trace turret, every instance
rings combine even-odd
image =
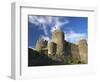
[[[64,53],[64,32],[63,32],[59,29],[58,29],[52,32],[52,41],[57,44],[57,50],[56,54],[59,56],[63,55]]]
[[[88,51],[87,45],[87,41],[85,40],[80,40],[78,43],[79,51],[81,59],[82,64],[83,63],[87,63],[88,52],[87,49]]]
[[[38,41],[37,39],[36,46],[36,50],[40,52],[42,52],[40,51],[44,48],[47,48],[47,42],[48,41],[44,40],[39,39]]]
[[[49,42],[48,45],[48,56],[52,56],[56,55],[56,51],[57,45],[53,42]]]
[[[36,47],[35,47],[38,52],[42,52],[41,51],[42,48],[39,40],[37,40],[36,45]]]

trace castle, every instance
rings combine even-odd
[[[88,55],[87,48],[87,44],[86,40],[81,40],[76,43],[78,44],[74,44],[66,41],[65,39],[64,32],[59,29],[56,29],[56,30],[52,32],[52,37],[50,42],[49,42],[45,40],[40,40],[42,39],[37,40],[35,49],[33,49],[42,54],[44,54],[48,56],[48,57],[55,61],[62,62],[66,62],[71,61],[77,64],[79,63],[86,64],[87,62],[87,53]]]
[[[67,61],[69,59],[73,59],[75,62],[80,63],[87,63],[87,44],[86,40],[81,40],[78,42],[76,43],[78,44],[74,44],[66,41],[64,36],[64,32],[59,29],[56,29],[56,30],[52,32],[52,40],[49,42],[45,40],[40,40],[42,39],[38,40],[37,41],[35,49],[37,51],[40,53],[46,54],[47,56],[53,60],[57,61],[62,62],[65,60]]]

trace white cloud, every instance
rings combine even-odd
[[[51,24],[53,19],[52,18],[51,16],[29,16],[29,22],[38,26],[39,26],[39,29],[44,31],[44,34],[47,35],[48,35],[47,26],[47,25]]]
[[[53,20],[51,16],[29,16],[29,22],[37,25],[43,24],[47,25],[45,24],[50,24],[52,21]]]
[[[54,19],[54,23],[55,23],[53,27],[51,28],[51,32],[52,32],[57,29],[61,29],[61,28],[64,24],[68,24],[69,22],[69,20],[67,18],[66,21],[62,21],[61,22],[60,17],[55,17]]]
[[[58,26],[59,27],[65,24],[68,24],[69,22],[69,20],[67,18],[66,21],[62,21],[64,22],[60,21],[60,19],[61,18],[57,17],[55,19],[55,26]]]
[[[44,24],[42,25],[43,29],[45,35],[48,35],[46,24],[45,26]]]
[[[69,23],[69,20],[66,19],[66,21],[61,21],[60,19],[61,19],[60,17],[52,17],[52,16],[29,16],[29,21],[30,23],[34,24],[40,27],[39,28],[40,30],[43,30],[45,35],[48,35],[48,30],[47,29],[48,26],[47,25],[49,25],[52,26],[51,28],[51,32],[57,29],[61,29],[61,27],[62,25],[67,24]],[[52,26],[53,25],[53,26]]]
[[[56,29],[55,25],[53,28],[52,26],[51,32],[55,31]]]
[[[33,24],[38,25],[40,23],[38,22],[37,22],[36,18],[37,20],[37,16],[29,16],[29,22]]]
[[[52,31],[59,29],[57,30],[61,29],[61,28],[64,24],[68,24],[69,23],[68,20],[64,22],[56,22],[54,26],[51,28],[51,32],[54,32]]]
[[[65,33],[65,40],[70,42],[74,43],[82,39],[86,39],[87,38],[85,33],[77,33],[71,30],[69,33]]]

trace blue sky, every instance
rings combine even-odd
[[[36,42],[39,38],[43,38],[42,39],[50,41],[51,39],[51,34],[54,30],[59,29],[60,29],[64,32],[65,36],[65,40],[70,42],[73,43],[74,43],[81,39],[86,39],[87,41],[88,34],[88,30],[87,32],[88,26],[88,18],[86,17],[77,17],[61,16],[47,16],[43,15],[45,16],[35,15],[29,15],[28,18],[28,47],[32,47],[31,48],[35,47]]]

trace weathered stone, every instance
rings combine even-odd
[[[60,30],[54,30],[56,31],[52,32],[52,41],[57,44],[57,49],[56,54],[59,56],[64,55],[64,32],[63,32]]]
[[[87,45],[87,41],[85,40],[80,40],[78,43],[79,51],[80,55],[81,59],[80,57],[82,63],[87,63],[88,59],[87,60],[88,55],[88,51],[86,50],[88,50]]]
[[[37,40],[36,46],[34,50],[34,54],[36,52],[38,52],[39,57],[43,58],[42,57],[42,55],[44,59],[42,60],[44,61],[45,58],[46,62],[49,62],[49,64],[73,64],[83,63],[87,63],[87,44],[86,40],[81,40],[76,44],[71,43],[66,41],[64,38],[65,38],[64,36],[64,32],[63,32],[59,29],[58,31],[58,29],[52,32],[52,38],[51,42],[45,41],[47,40],[43,40],[41,39]],[[47,56],[49,60],[50,57],[50,61],[46,60]],[[46,56],[43,56],[44,54]],[[52,62],[53,60],[53,63]]]
[[[66,42],[65,40],[65,56],[67,56],[68,61],[70,57],[73,61],[74,62],[76,63],[80,62],[80,57],[78,45],[76,45],[72,43]]]
[[[46,48],[47,46],[47,41],[45,40],[37,40],[36,46],[36,50],[40,52],[41,52],[42,48]]]
[[[41,51],[42,48],[39,40],[37,40],[36,45],[36,47],[35,47],[38,52],[42,52]]]
[[[57,47],[56,43],[52,42],[49,42],[48,45],[48,55],[56,55],[56,51]]]

